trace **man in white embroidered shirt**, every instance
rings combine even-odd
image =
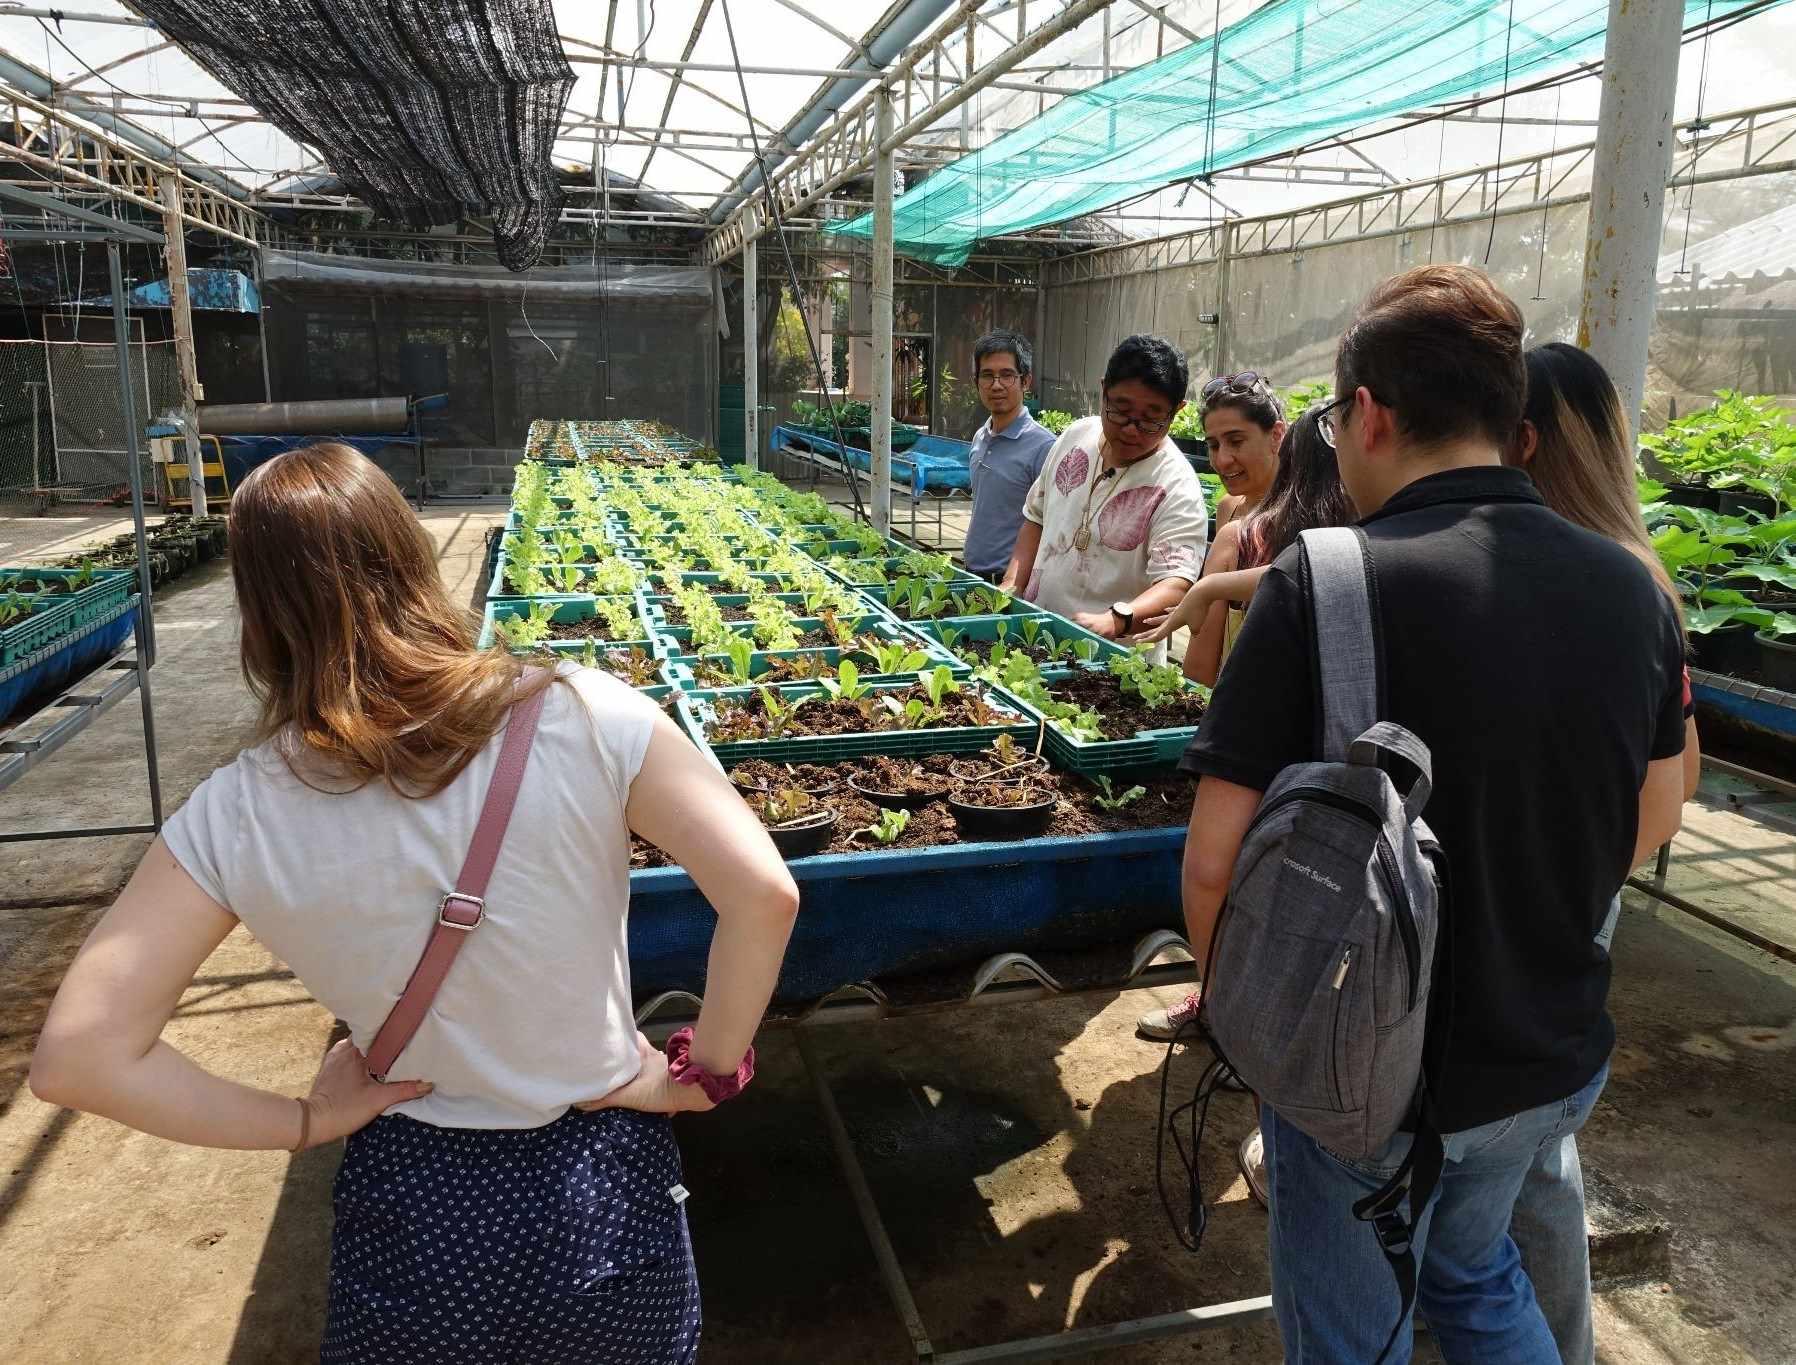
[[[1194,471],[1167,434],[1174,416],[1183,407],[1190,377],[1185,358],[1175,346],[1157,336],[1126,337],[1109,359],[1103,381],[1100,415],[1075,422],[1058,439],[1024,504],[1024,521],[1001,587],[1109,639],[1132,635],[1138,621],[1172,610],[1199,575],[1206,547],[1208,516],[1203,490]]]

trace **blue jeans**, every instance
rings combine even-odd
[[[1561,1359],[1509,1233],[1511,1214],[1525,1177],[1543,1150],[1557,1147],[1583,1126],[1607,1079],[1607,1067],[1574,1096],[1445,1137],[1445,1160],[1436,1195],[1414,1231],[1418,1271],[1417,1302],[1448,1361],[1554,1365]],[[1363,1161],[1340,1158],[1263,1105],[1261,1116],[1270,1194],[1270,1239],[1274,1306],[1288,1362],[1363,1365],[1375,1360],[1397,1321],[1401,1303],[1397,1284],[1370,1225],[1353,1217],[1353,1202],[1381,1187],[1399,1168],[1412,1138],[1400,1133],[1380,1152]],[[1401,1362],[1411,1358],[1412,1324],[1404,1322],[1389,1360]]]

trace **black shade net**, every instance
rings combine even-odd
[[[499,258],[510,271],[528,270],[537,260],[564,201],[550,159],[574,75],[562,50],[549,0],[132,0],[132,6],[216,77],[296,141],[315,147],[349,189],[381,217],[418,229],[458,222],[466,213],[491,214]]]

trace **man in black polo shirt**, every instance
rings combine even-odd
[[[1500,450],[1521,416],[1525,382],[1520,312],[1480,271],[1435,265],[1392,278],[1370,296],[1338,345],[1335,400],[1323,419],[1369,544],[1382,661],[1382,716],[1414,731],[1432,750],[1435,788],[1424,815],[1448,856],[1449,876],[1437,970],[1452,977],[1431,1020],[1431,1079],[1447,1144],[1438,1197],[1417,1227],[1418,1300],[1448,1359],[1559,1360],[1507,1230],[1521,1181],[1538,1151],[1581,1127],[1604,1083],[1615,1031],[1605,1009],[1610,963],[1594,939],[1629,868],[1676,830],[1681,812],[1682,640],[1667,599],[1632,553],[1549,512],[1521,469],[1502,468]],[[1242,838],[1266,786],[1287,764],[1319,758],[1315,659],[1299,553],[1293,546],[1262,582],[1184,769],[1201,777],[1185,859],[1185,910],[1194,950],[1203,962]],[[1399,1314],[1399,1292],[1371,1228],[1350,1207],[1396,1172],[1411,1139],[1404,1133],[1369,1161],[1343,1160],[1262,1106],[1270,1195],[1274,1302],[1289,1361],[1373,1361]],[[1407,1325],[1394,1356],[1408,1359]]]

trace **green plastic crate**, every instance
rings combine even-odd
[[[76,625],[85,625],[111,613],[128,599],[136,588],[137,576],[135,568],[93,569],[92,581],[83,587],[60,593],[39,590],[42,596],[66,602],[76,612]],[[65,584],[87,572],[79,568],[25,567],[0,570],[0,597],[13,591],[13,584],[20,581],[44,582],[58,580]]]
[[[22,620],[0,628],[0,668],[9,665],[41,649],[80,626],[72,599],[45,594],[19,594],[31,606],[31,614]]]
[[[919,625],[928,620],[955,622],[975,619],[997,615],[1020,616],[1053,615],[1019,597],[1014,598],[1004,613],[972,612],[958,616],[951,602],[948,609],[950,614],[934,618],[919,618],[914,621],[902,616],[898,611],[890,606],[888,588],[881,586],[857,588],[858,592],[881,609],[906,624]],[[950,592],[965,591],[950,584]]]
[[[1131,739],[1084,741],[1073,738],[1024,700],[999,687],[1004,699],[1045,727],[1044,749],[1052,765],[1084,775],[1129,770],[1165,769],[1176,766],[1199,728],[1192,725],[1142,731]],[[1051,689],[1053,681],[1071,676],[1072,669],[1043,669],[1043,680]]]
[[[510,557],[510,550],[502,543],[494,564],[493,574],[489,581],[486,596],[488,600],[515,598],[526,596],[507,590],[505,583]],[[602,557],[624,558],[613,551],[607,554],[601,550]],[[627,560],[636,571],[639,582],[642,576],[640,567]],[[554,592],[540,596],[560,597],[570,594],[559,592]],[[562,568],[562,564],[544,564],[548,568]],[[590,565],[576,565],[575,567],[590,568]]]
[[[886,731],[824,736],[802,736],[785,739],[720,742],[705,737],[704,722],[712,717],[711,704],[716,698],[751,695],[755,688],[683,691],[678,703],[681,721],[695,741],[705,746],[726,766],[756,758],[778,763],[826,763],[878,754],[917,756],[948,753],[968,753],[987,748],[1002,735],[1012,735],[1021,741],[1034,735],[1040,723],[998,689],[988,689],[988,698],[996,708],[1015,717],[1014,721],[981,727],[949,727],[911,731]],[[781,697],[794,698],[821,694],[822,689],[810,683],[780,686]],[[874,691],[904,691],[907,681],[872,685]]]
[[[651,625],[664,655],[671,658],[695,658],[690,646],[691,630],[685,626],[667,626],[662,618],[657,618]],[[858,635],[882,625],[894,624],[889,616],[869,609],[866,615],[855,618],[849,623]],[[790,617],[793,628],[800,634],[822,629],[820,618]],[[744,621],[728,623],[736,635],[746,635],[750,633],[753,622]]]
[[[532,604],[539,601],[549,601],[555,604],[552,620],[565,622],[595,616],[597,597],[590,593],[543,599],[509,598],[489,600],[486,604],[478,646],[483,649],[496,644],[495,622],[529,614]],[[630,600],[634,603],[638,618],[644,625],[645,634],[641,637],[626,641],[598,641],[600,648],[627,649],[634,646],[662,658],[667,657],[660,649],[643,615],[640,597],[633,595]],[[584,641],[569,641],[577,647],[583,646]],[[556,643],[545,640],[542,645]]]
[[[887,619],[865,618],[869,625],[861,633],[874,635],[887,642],[901,642],[926,655],[926,662],[920,669],[902,674],[862,674],[863,681],[912,681],[916,672],[937,666],[948,666],[958,679],[970,675],[970,667],[946,650],[937,642],[923,637]],[[721,654],[671,656],[669,660],[669,675],[687,690],[701,690],[714,685],[697,683],[695,673],[700,662],[728,666],[728,657]],[[756,651],[750,657],[751,678],[757,678],[768,671],[773,660],[815,654],[822,654],[832,667],[839,664],[845,651],[834,648],[804,650]]]
[[[882,559],[861,558],[841,567],[832,566],[826,563],[819,564],[823,571],[849,586],[860,588],[880,587],[892,578],[902,575],[902,559],[894,557]],[[985,581],[963,570],[954,570],[942,580],[953,586],[979,586]],[[877,568],[877,577],[873,572]]]

